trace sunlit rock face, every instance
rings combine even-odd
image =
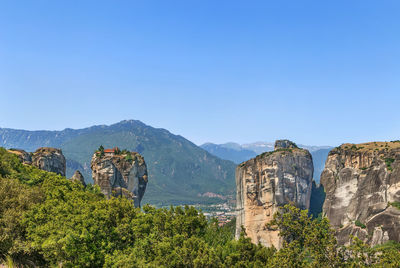
[[[111,153],[107,153],[103,156],[98,152],[93,155],[91,162],[92,174],[95,185],[99,185],[101,190],[107,197],[123,195],[129,199],[133,200],[135,206],[140,208],[140,203],[144,195],[148,179],[146,164],[143,157],[139,153],[131,152],[117,154]]]
[[[254,243],[260,243],[268,247],[273,245],[277,248],[281,248],[282,242],[278,231],[268,229],[265,225],[272,220],[274,213],[278,211],[279,207],[292,203],[303,209],[309,208],[312,185],[313,165],[311,154],[306,150],[298,148],[294,143],[287,140],[276,140],[274,151],[261,154],[254,158],[239,165],[236,169],[237,201],[237,212],[236,237],[239,237],[243,225],[245,229],[247,236],[251,238]]]
[[[12,153],[18,156],[19,160],[24,164],[32,165],[32,153],[29,153],[23,150],[19,149],[9,149],[8,152]]]
[[[18,157],[23,164],[32,165],[38,168],[49,172],[53,172],[60,175],[65,176],[66,172],[66,160],[61,150],[56,148],[48,147],[42,147],[38,149],[33,153],[30,153],[20,149],[9,149],[8,151],[18,156]]]
[[[326,193],[326,197],[323,207],[323,211],[337,231],[337,237],[339,244],[349,244],[351,235],[355,235],[371,245],[377,245],[391,240],[400,241],[400,206],[396,206],[400,200],[400,141],[395,142],[373,142],[361,144],[344,144],[334,149],[329,153],[324,170],[321,176],[321,181]]]
[[[44,147],[37,149],[32,155],[32,165],[38,167],[38,168],[49,172],[53,172],[60,175],[65,176],[66,174],[66,161],[64,156],[62,153],[61,149],[54,148],[48,147]]]

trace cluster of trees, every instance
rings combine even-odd
[[[279,229],[284,241],[283,248],[278,251],[274,248],[268,248],[251,243],[243,231],[239,240],[233,238],[234,224],[219,227],[216,220],[208,221],[203,214],[192,207],[172,207],[168,209],[157,209],[147,205],[141,210],[133,206],[131,202],[122,197],[118,198],[105,199],[97,187],[91,186],[84,187],[79,183],[70,181],[61,176],[46,172],[20,163],[17,157],[0,148],[0,259],[5,263],[16,266],[65,267],[305,267],[364,267],[373,265],[383,267],[400,267],[400,256],[398,244],[392,243],[376,248],[371,248],[356,239],[350,247],[339,247],[327,218],[311,218],[306,211],[302,211],[290,205],[285,206],[267,227]]]
[[[100,145],[98,149],[96,151],[97,156],[102,157],[103,157],[105,153],[104,154],[104,149],[103,145]]]
[[[122,151],[117,147],[115,147],[114,150],[114,154],[117,155],[126,155],[125,159],[131,162],[133,159],[131,153],[131,152],[126,149],[123,149]],[[105,149],[103,145],[100,145],[98,149],[96,151],[97,156],[102,157],[105,155],[104,149],[105,151]]]

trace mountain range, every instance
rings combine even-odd
[[[229,160],[237,164],[239,164],[252,158],[262,153],[274,150],[274,143],[270,142],[259,142],[243,144],[233,143],[235,142],[231,142],[222,144],[206,143],[200,146],[202,148],[214,155],[226,160]],[[314,180],[319,184],[320,176],[324,168],[327,157],[329,152],[334,147],[326,146],[317,146],[303,145],[299,144],[298,146],[305,149],[309,150],[311,154],[313,159],[314,169]]]
[[[235,169],[237,164],[250,159],[263,152],[273,150],[273,143],[267,142],[259,142],[240,145],[236,143],[217,144],[207,143],[199,146],[179,135],[174,135],[165,129],[151,127],[137,120],[126,120],[110,125],[99,125],[81,129],[72,129],[68,128],[60,131],[50,131],[46,130],[32,131],[4,128],[0,128],[0,147],[21,149],[32,152],[41,147],[52,147],[61,148],[67,160],[67,177],[71,177],[77,169],[82,173],[87,184],[93,182],[91,173],[90,162],[94,152],[101,144],[106,148],[112,148],[116,146],[120,148],[138,152],[143,155],[146,162],[149,174],[149,182],[142,203],[148,203],[158,206],[197,203],[213,203],[222,201],[217,196],[227,197],[234,200],[235,186]],[[319,183],[319,176],[323,168],[330,147],[307,146],[299,145],[311,151],[314,160],[315,180]]]
[[[108,149],[116,146],[120,148],[138,152],[143,155],[146,162],[149,174],[149,182],[142,202],[160,206],[173,204],[217,202],[216,198],[204,197],[204,193],[214,193],[220,195],[233,197],[235,186],[234,174],[236,164],[228,160],[223,160],[211,154],[179,135],[175,135],[164,129],[154,128],[136,120],[127,120],[111,125],[101,125],[80,129],[67,129],[60,131],[32,131],[0,128],[0,146],[7,148],[17,148],[32,152],[41,147],[54,147],[61,148],[67,160],[67,177],[71,177],[75,170],[81,171],[87,183],[92,183],[90,164],[91,158],[95,150],[101,145]]]

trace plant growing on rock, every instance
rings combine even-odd
[[[365,229],[366,227],[366,225],[361,222],[362,221],[356,220],[355,223],[355,225],[361,228]]]

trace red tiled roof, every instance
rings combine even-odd
[[[104,152],[107,153],[113,153],[118,149],[119,151],[119,148],[117,147],[110,149],[104,149]]]

